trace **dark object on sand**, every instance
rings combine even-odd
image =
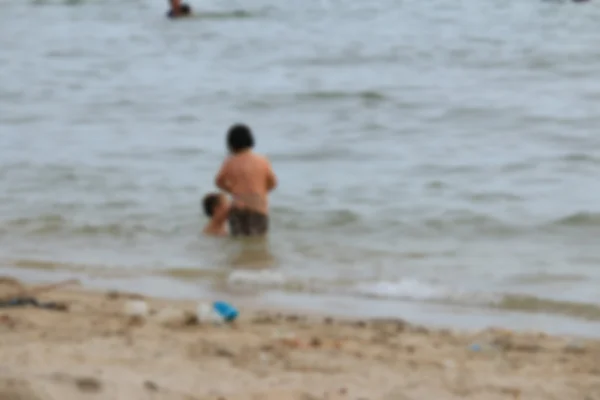
[[[0,308],[14,307],[33,306],[39,308],[49,309],[53,310],[64,311],[67,309],[66,305],[59,303],[54,302],[40,303],[36,298],[32,297],[16,297],[6,300],[0,300]]]
[[[68,308],[66,304],[53,302],[46,303],[42,303],[37,300],[34,295],[60,288],[68,285],[79,284],[79,281],[74,279],[63,281],[51,284],[40,285],[32,287],[27,287],[17,281],[10,278],[4,278],[0,277],[0,283],[4,283],[8,282],[17,287],[17,291],[9,296],[4,298],[0,297],[0,308],[19,307],[30,306],[60,311],[66,311]]]

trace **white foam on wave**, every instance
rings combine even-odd
[[[389,298],[416,300],[439,300],[449,297],[450,291],[444,287],[425,282],[412,278],[407,278],[394,281],[382,281],[370,283],[363,283],[355,285],[352,291],[360,295],[372,297]]]
[[[381,281],[369,283],[360,283],[352,287],[351,292],[356,295],[369,297],[428,302],[470,306],[479,306],[493,304],[499,301],[503,298],[503,294],[493,293],[475,292],[455,287],[449,287],[413,278],[405,278],[393,281]]]
[[[235,286],[256,287],[280,287],[286,284],[286,279],[283,273],[279,271],[265,270],[258,271],[238,270],[230,274],[227,281],[229,285]]]
[[[478,305],[494,303],[498,296],[491,293],[476,293],[449,287],[440,284],[409,277],[388,281],[358,282],[348,283],[316,281],[309,279],[292,278],[277,270],[263,270],[257,271],[239,270],[231,273],[228,277],[227,284],[232,287],[256,290],[265,289],[269,290],[278,289],[287,291],[334,295],[346,295],[371,298],[390,299],[424,302],[442,303],[452,303],[456,305]]]

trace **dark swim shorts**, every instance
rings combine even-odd
[[[264,235],[268,232],[269,220],[267,215],[260,212],[248,209],[234,208],[230,210],[228,218],[230,233],[233,236],[260,236]]]

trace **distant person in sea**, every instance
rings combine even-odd
[[[231,195],[232,199],[228,215],[229,231],[232,236],[262,236],[267,234],[269,228],[268,205],[268,195],[277,185],[277,179],[267,158],[254,152],[255,141],[251,129],[243,124],[235,124],[228,131],[226,141],[230,155],[223,163],[215,179],[215,183],[218,188]]]
[[[229,214],[230,205],[227,196],[222,193],[217,193],[213,192],[206,194],[202,201],[202,205],[205,215],[210,218],[210,219],[203,231],[205,234],[217,236],[226,236],[227,234],[226,226]]]
[[[167,17],[172,18],[176,18],[183,17],[191,15],[191,7],[185,3],[181,3],[181,0],[169,0],[170,6],[171,7],[167,14]]]

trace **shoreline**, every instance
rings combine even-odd
[[[355,297],[336,294],[300,292],[287,292],[276,289],[252,288],[229,288],[223,283],[216,285],[207,284],[202,280],[174,277],[162,274],[140,274],[122,275],[104,274],[76,273],[72,271],[12,268],[7,266],[4,273],[27,282],[43,282],[74,278],[79,279],[88,290],[97,291],[118,290],[127,291],[135,285],[138,293],[146,296],[174,300],[195,299],[193,300],[214,299],[231,301],[235,304],[249,304],[252,309],[271,310],[283,310],[297,313],[327,315],[352,319],[369,318],[402,318],[415,323],[438,329],[480,330],[492,327],[499,327],[521,332],[534,330],[553,335],[565,335],[600,339],[600,321],[574,317],[569,315],[521,310],[446,304],[384,298]]]
[[[11,400],[79,399],[94,395],[104,399],[251,399],[307,400],[312,399],[421,399],[425,398],[530,399],[582,399],[600,397],[600,340],[491,328],[478,331],[462,331],[422,327],[399,319],[379,318],[335,318],[316,314],[240,307],[240,318],[232,325],[214,325],[192,321],[197,301],[164,299],[130,293],[79,288],[57,288],[38,295],[38,301],[64,303],[69,310],[59,311],[34,308],[0,308],[0,398]],[[152,312],[143,320],[128,317],[124,312],[130,299],[144,299]],[[8,278],[0,281],[0,299],[19,293],[18,281]]]

